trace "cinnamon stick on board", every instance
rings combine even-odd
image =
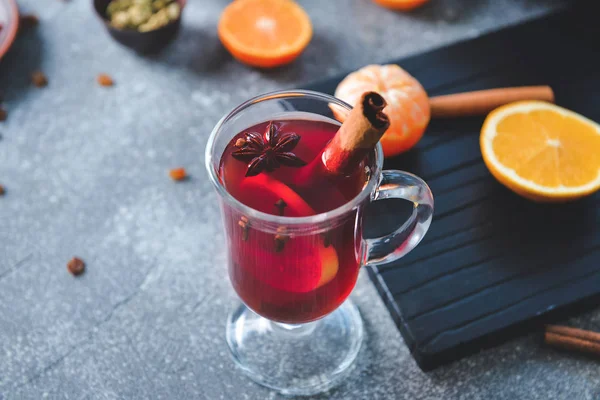
[[[350,175],[360,163],[376,145],[390,125],[389,118],[383,111],[387,104],[383,97],[375,92],[367,92],[362,95],[360,100],[346,118],[333,139],[329,142],[320,155],[315,158],[309,165],[303,168],[303,172],[297,175],[294,186],[307,186],[325,178],[333,180],[338,177]]]
[[[548,325],[545,330],[544,341],[548,345],[565,349],[578,351],[584,353],[594,355],[600,357],[600,333],[562,326]]]
[[[467,116],[484,115],[498,107],[512,102],[526,100],[538,100],[554,103],[554,93],[550,86],[525,86],[521,87],[498,88],[432,97],[429,100],[432,118],[443,118]]]

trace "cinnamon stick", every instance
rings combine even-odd
[[[383,111],[387,104],[383,97],[375,92],[367,92],[362,95],[360,100],[345,119],[342,125],[334,137],[327,145],[319,156],[314,159],[309,165],[303,168],[303,172],[297,175],[295,186],[304,186],[312,184],[317,180],[324,178],[333,179],[351,174],[360,163],[375,146],[388,128],[390,124],[389,118]]]
[[[387,104],[383,97],[375,92],[366,92],[344,122],[335,136],[323,151],[322,161],[328,171],[333,175],[345,175],[351,173],[355,168],[375,146],[388,128],[390,123],[387,115],[382,112]]]
[[[479,115],[484,115],[498,107],[515,101],[526,100],[538,100],[550,102],[554,102],[554,94],[552,90],[549,86],[526,86],[522,87],[515,87],[491,89],[439,96],[433,97],[429,100],[432,118],[442,118]]]
[[[580,352],[593,355],[600,357],[600,333],[562,326],[548,325],[546,328],[544,336],[544,340],[547,345]]]

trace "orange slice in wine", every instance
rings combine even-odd
[[[315,211],[297,193],[288,186],[280,181],[270,176],[263,173],[256,176],[244,178],[240,185],[240,189],[244,194],[244,203],[250,207],[266,213],[277,214],[278,210],[276,204],[279,200],[283,200],[286,205],[284,208],[284,216],[291,217],[302,217],[315,215]]]
[[[282,290],[294,292],[308,292],[316,289],[326,284],[336,277],[339,267],[339,262],[337,253],[333,246],[325,247],[323,240],[318,234],[293,236],[287,240],[280,251],[276,251],[275,240],[275,234],[263,232],[256,228],[247,241],[241,241],[240,245],[239,264],[253,271],[256,278],[272,286]],[[279,200],[285,201],[285,216],[298,217],[315,215],[315,211],[292,189],[280,181],[266,174],[261,174],[257,176],[245,178],[240,187],[246,199],[245,204],[255,209],[265,212],[276,209],[275,203]]]
[[[276,288],[287,292],[304,293],[312,291],[328,283],[336,277],[339,267],[339,262],[336,250],[331,246],[325,248],[320,237],[317,235],[311,236],[294,237],[287,242],[283,250],[279,252],[275,251],[271,248],[265,248],[256,244],[251,239],[244,243],[243,259],[239,260],[243,267],[249,269],[257,279]]]

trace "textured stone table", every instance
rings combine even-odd
[[[216,202],[203,167],[203,149],[210,130],[224,112],[250,96],[278,88],[292,87],[345,70],[425,50],[540,14],[563,4],[557,0],[439,0],[409,16],[374,7],[369,0],[301,0],[314,21],[315,37],[305,54],[293,66],[268,72],[246,68],[231,59],[216,39],[217,16],[228,1],[190,1],[180,36],[161,56],[140,58],[112,41],[92,14],[90,1],[22,0],[21,9],[38,13],[42,21],[37,30],[21,37],[9,55],[0,62],[0,88],[4,93],[10,118],[0,125],[0,181],[8,192],[0,200],[0,399],[273,399],[279,396],[248,381],[232,366],[224,340],[225,317],[236,301],[224,268],[224,243]],[[426,374],[418,369],[368,278],[363,274],[353,296],[365,319],[367,337],[354,372],[344,384],[327,394],[334,399],[598,399],[600,395],[600,365],[592,360],[541,348],[534,337],[523,338]],[[89,269],[77,279],[66,273],[65,264],[75,254],[85,259]],[[187,167],[193,179],[176,185],[167,177],[167,169],[181,165]],[[29,86],[29,73],[38,67],[48,74],[50,85],[38,90]],[[600,329],[599,311],[575,320],[580,327]],[[110,73],[117,83],[113,88],[99,88],[94,79],[99,72]]]

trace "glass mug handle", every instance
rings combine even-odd
[[[403,199],[413,203],[413,211],[409,219],[400,227],[390,234],[375,238],[364,239],[367,252],[364,265],[371,266],[386,264],[399,259],[411,251],[422,239],[429,228],[432,218],[434,206],[434,201],[430,188],[421,178],[406,172],[394,170],[384,170],[378,187],[372,201],[388,199]]]

